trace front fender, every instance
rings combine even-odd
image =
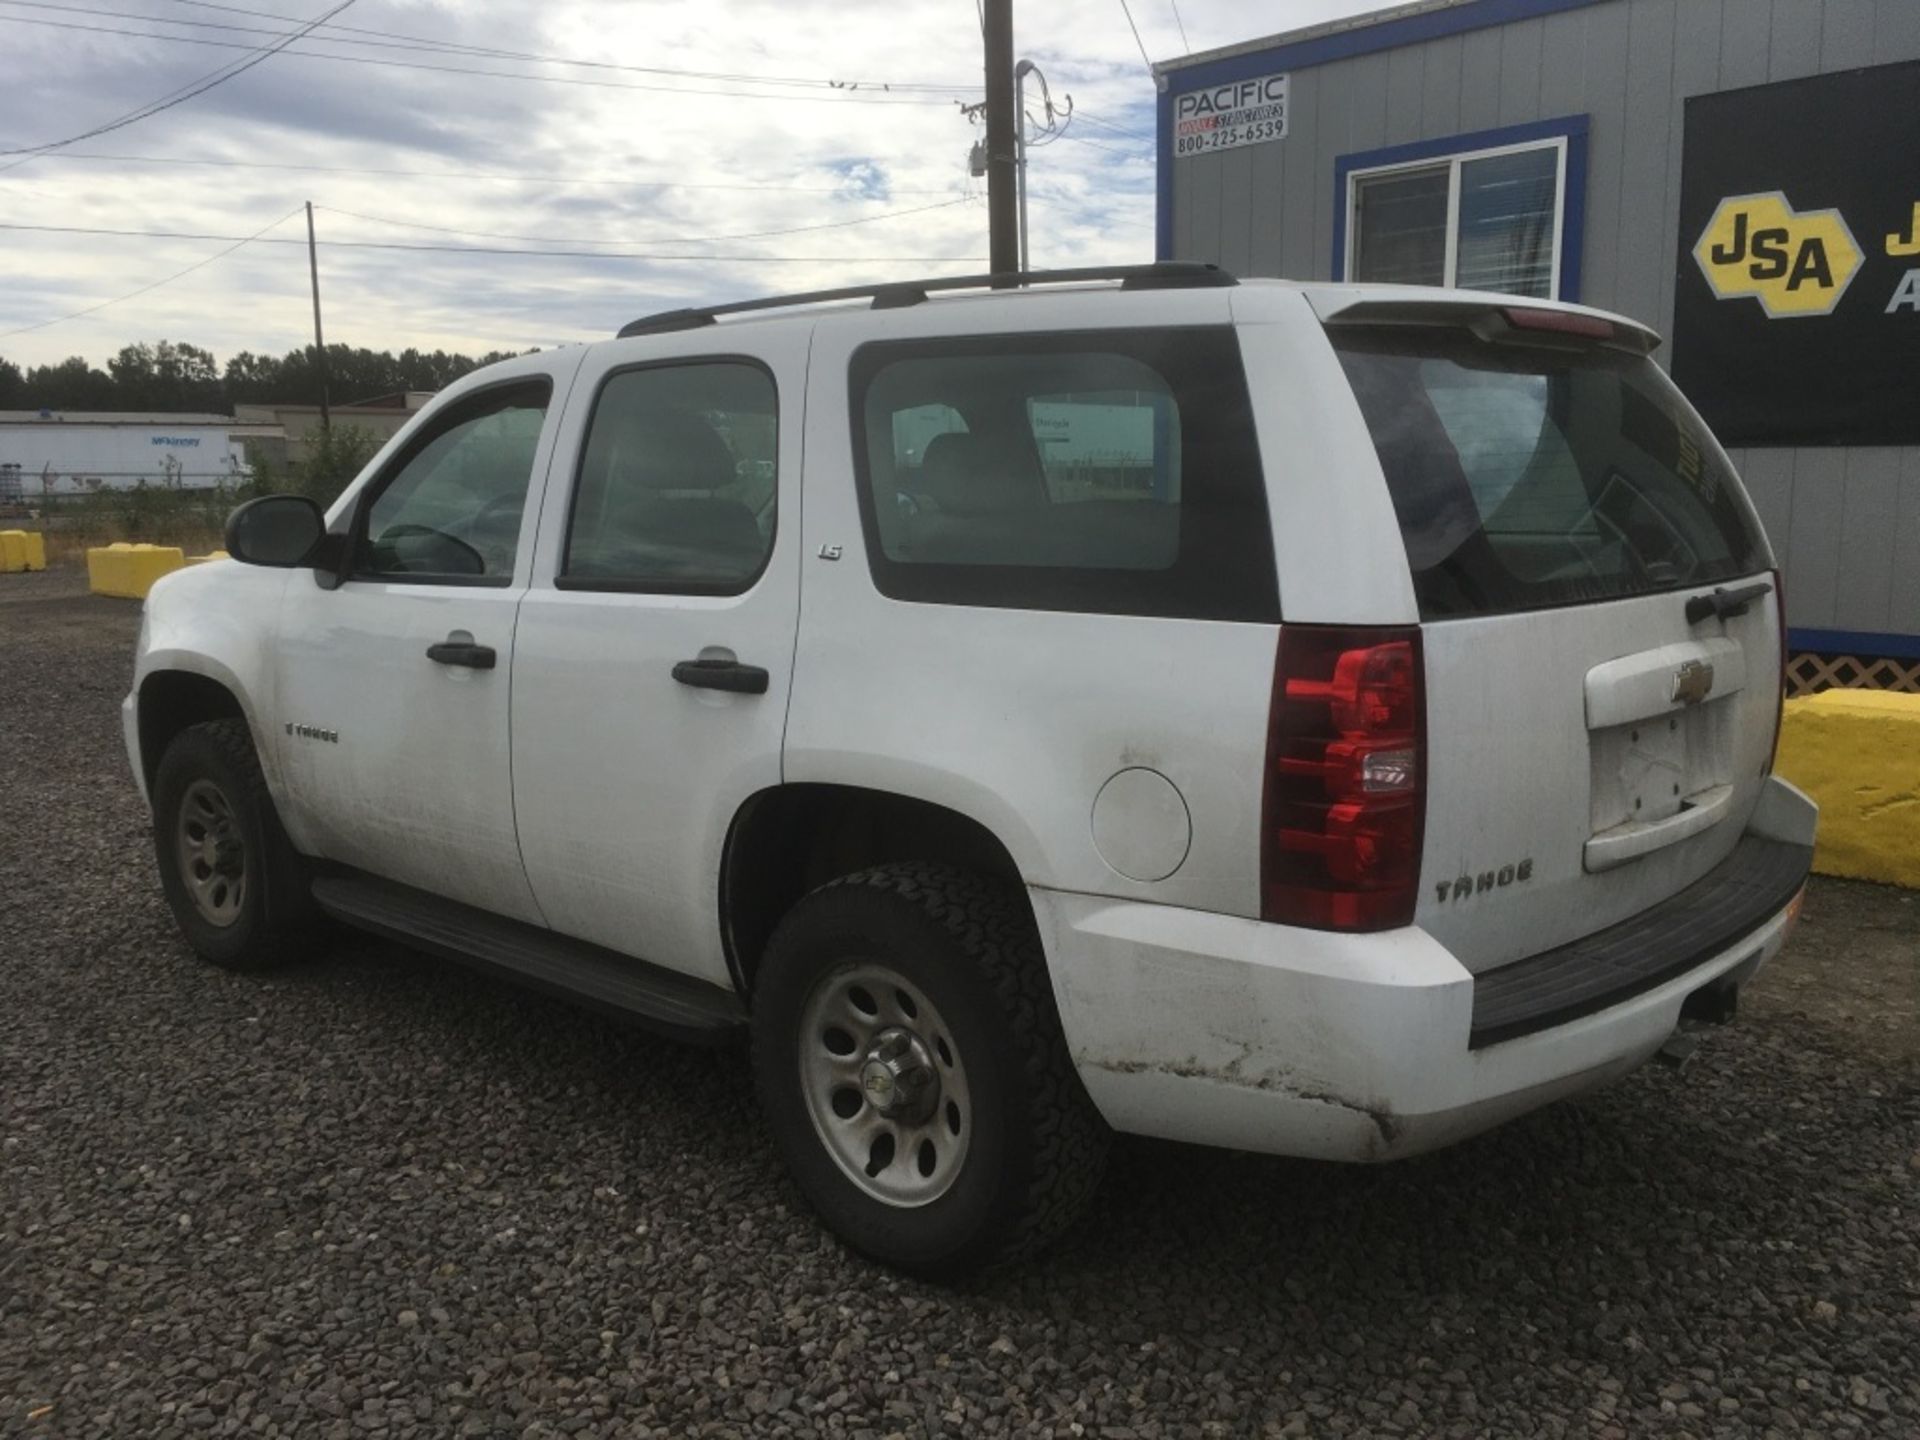
[[[269,790],[297,846],[301,843],[280,766],[278,748],[270,742],[277,712],[274,643],[281,598],[287,583],[312,580],[305,572],[249,566],[234,562],[216,562],[175,572],[155,584],[147,600],[141,644],[135,659],[132,693],[136,706],[143,686],[155,673],[172,672],[195,674],[220,684],[235,698],[249,726]]]

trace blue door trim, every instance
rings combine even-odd
[[[1335,160],[1333,249],[1331,275],[1336,282],[1345,280],[1348,216],[1348,178],[1353,171],[1447,157],[1461,153],[1560,138],[1566,138],[1564,204],[1558,299],[1572,303],[1579,301],[1587,167],[1588,116],[1583,114],[1466,133],[1337,156]]]
[[[1172,95],[1285,70],[1299,69],[1588,6],[1602,0],[1471,0],[1463,4],[1241,54],[1164,72],[1159,78],[1166,88],[1158,96],[1156,203],[1156,253],[1158,259],[1173,259],[1173,213]]]
[[[1847,655],[1880,658],[1920,659],[1920,635],[1912,635],[1813,628],[1789,627],[1788,645],[1789,651],[1807,651],[1829,655]]]

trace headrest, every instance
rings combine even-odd
[[[926,445],[921,462],[921,488],[946,514],[965,515],[1000,512],[1019,507],[1029,499],[1021,494],[1016,478],[990,460],[977,437],[967,432],[945,432],[933,437]]]
[[[727,444],[705,419],[680,409],[634,412],[621,417],[609,440],[606,452],[609,478],[620,485],[645,491],[712,492],[733,484],[736,479],[734,461]]]

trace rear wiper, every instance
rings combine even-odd
[[[1697,624],[1711,615],[1724,620],[1745,614],[1752,602],[1770,593],[1772,588],[1768,582],[1758,582],[1732,590],[1716,588],[1711,594],[1692,597],[1686,602],[1685,615],[1689,625]]]

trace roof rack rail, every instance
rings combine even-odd
[[[1119,279],[1123,290],[1202,288],[1238,285],[1236,277],[1214,265],[1189,262],[1159,262],[1141,265],[992,273],[873,284],[774,296],[705,307],[674,309],[633,320],[617,331],[620,338],[693,329],[715,323],[719,316],[843,300],[870,299],[872,309],[902,308],[924,303],[933,292],[983,288],[1007,289]]]

